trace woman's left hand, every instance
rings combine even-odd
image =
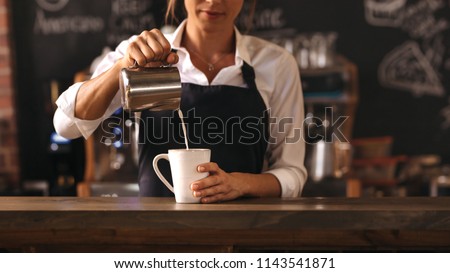
[[[209,176],[203,179],[196,181],[190,185],[195,197],[201,197],[201,203],[211,203],[235,199],[246,194],[246,183],[240,179],[238,173],[227,173],[220,168],[216,163],[212,162],[199,165],[197,170],[200,172],[209,172]]]

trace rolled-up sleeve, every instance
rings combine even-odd
[[[93,120],[84,120],[74,117],[76,97],[79,89],[83,83],[75,83],[59,97],[56,103],[58,107],[54,115],[53,122],[56,132],[60,135],[66,138],[71,139],[77,138],[82,136],[87,139],[97,128],[101,123],[104,120],[113,114],[121,105],[121,99],[118,91],[109,107],[101,118]]]
[[[83,120],[79,119],[74,116],[75,102],[76,96],[80,86],[83,84],[81,83],[77,83],[72,86],[60,96],[56,102],[56,104],[58,107],[55,113],[53,120],[54,126],[57,133],[62,136],[66,138],[71,139],[77,138],[82,136],[88,138],[95,130],[98,126],[102,120],[101,118],[96,120]]]

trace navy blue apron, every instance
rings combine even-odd
[[[221,169],[228,172],[261,173],[268,142],[269,131],[266,106],[255,84],[255,74],[252,67],[244,63],[241,70],[248,88],[244,88],[224,85],[218,86],[204,86],[188,83],[183,83],[180,107],[183,112],[189,141],[189,148],[211,148],[211,161],[217,163]],[[177,111],[146,111],[142,112],[140,123],[139,146],[139,176],[140,196],[169,197],[173,195],[160,180],[155,173],[152,166],[153,158],[158,154],[167,153],[169,149],[184,149],[185,145],[181,123]],[[160,160],[158,165],[163,175],[172,183],[169,164],[166,160]]]

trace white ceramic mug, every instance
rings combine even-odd
[[[176,203],[199,203],[200,198],[193,196],[193,192],[190,187],[192,182],[199,180],[208,176],[208,173],[201,173],[197,171],[198,165],[205,163],[210,162],[211,151],[208,149],[170,149],[167,154],[160,154],[155,157],[153,161],[153,167],[157,175],[166,186],[175,194]],[[157,164],[160,159],[169,160],[173,183],[173,187],[162,174],[159,169]]]

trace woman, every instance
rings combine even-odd
[[[306,179],[306,172],[303,165],[304,145],[300,131],[303,119],[303,100],[298,69],[294,58],[283,49],[260,39],[240,34],[234,23],[243,6],[244,0],[183,0],[187,17],[172,35],[165,36],[158,30],[143,31],[140,35],[123,42],[101,62],[91,80],[73,85],[57,100],[58,107],[54,119],[54,125],[59,134],[68,138],[87,137],[96,129],[101,122],[121,106],[118,90],[120,69],[132,66],[136,63],[140,66],[157,66],[163,63],[176,65],[180,71],[183,88],[182,92],[181,109],[187,115],[188,139],[193,142],[192,147],[211,148],[211,162],[198,166],[198,172],[209,172],[209,176],[191,184],[193,195],[201,198],[202,204],[235,199],[242,196],[293,197],[299,194]],[[140,163],[139,180],[141,196],[171,196],[170,192],[158,180],[151,166],[154,156],[173,148],[183,148],[181,140],[174,140],[180,120],[170,111],[155,112],[143,111],[141,116],[139,158]],[[177,0],[168,0],[168,13],[176,11]],[[169,126],[170,130],[157,130]],[[164,138],[172,141],[159,141]]]

